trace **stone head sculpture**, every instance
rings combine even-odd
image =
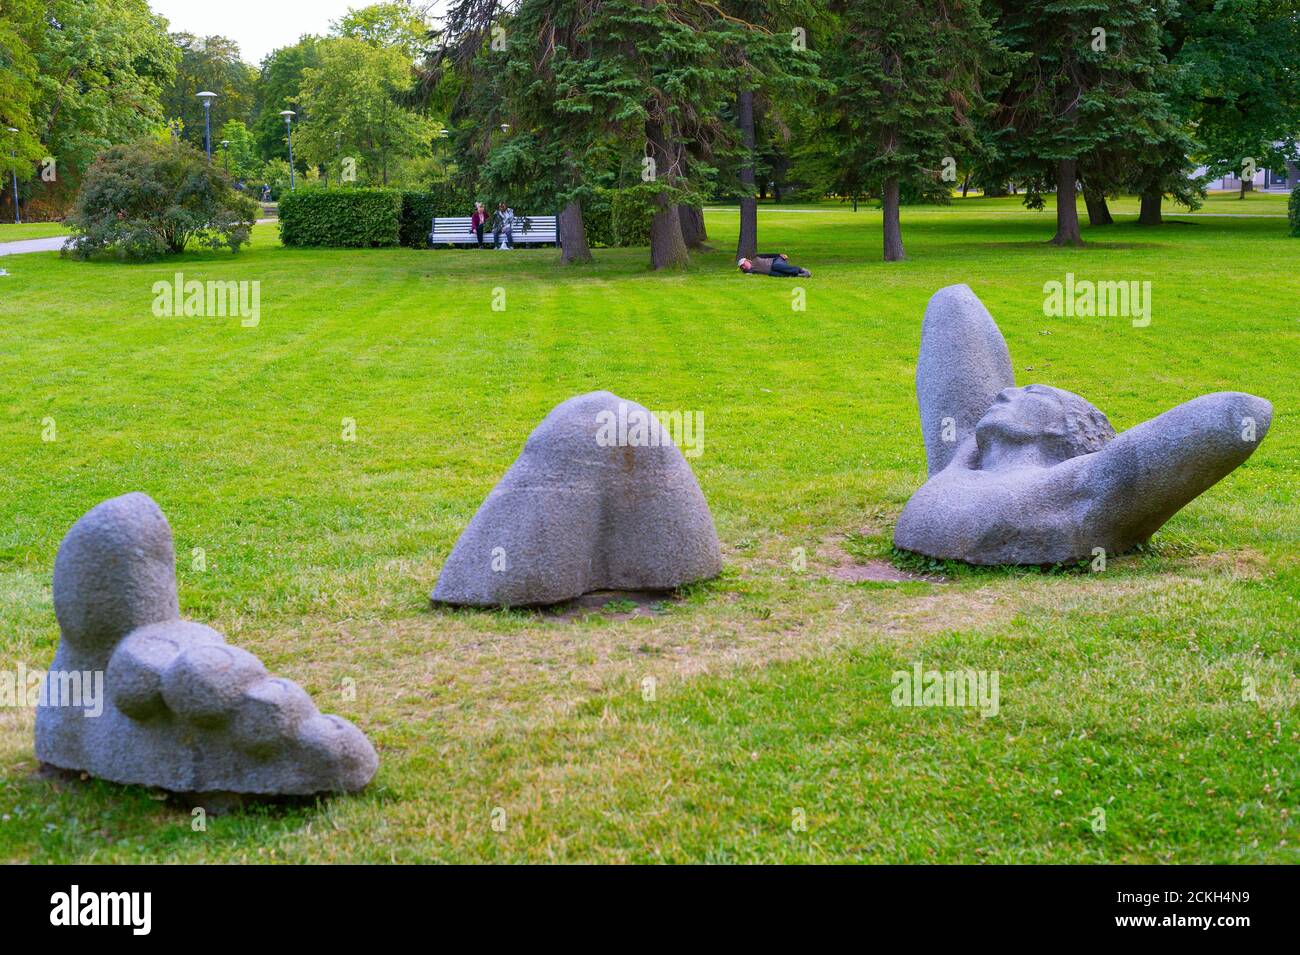
[[[119,783],[148,785],[183,793],[307,794],[358,790],[367,784],[377,770],[378,758],[367,738],[345,719],[320,714],[308,694],[290,680],[271,677],[256,656],[228,644],[216,630],[180,619],[171,529],[158,506],[147,495],[135,493],[107,500],[86,513],[65,536],[55,560],[53,598],[62,637],[36,714],[35,749],[40,762]],[[90,701],[55,689],[88,684],[101,686],[107,699]]]
[[[1111,556],[1143,543],[1177,511],[1240,465],[1261,442],[1271,423],[1272,407],[1266,400],[1239,392],[1221,392],[1196,398],[1117,436],[1105,414],[1076,394],[1037,383],[1016,388],[1007,346],[992,318],[968,286],[958,284],[937,291],[926,308],[917,373],[917,390],[930,479],[906,504],[893,537],[899,549],[979,564],[1052,564],[1084,559],[1099,549]]]

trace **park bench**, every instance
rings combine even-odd
[[[538,244],[558,244],[557,221],[556,216],[516,216],[513,231],[513,245]],[[469,217],[434,217],[432,222],[429,240],[431,245],[472,245],[478,242]],[[484,228],[484,241],[489,244],[493,241],[490,223]]]

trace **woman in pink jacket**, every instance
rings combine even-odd
[[[476,235],[479,248],[484,248],[484,228],[488,217],[483,202],[475,202],[475,210],[471,218],[471,226]]]

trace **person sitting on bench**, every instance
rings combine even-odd
[[[811,277],[811,271],[793,265],[785,253],[760,253],[752,259],[742,257],[737,260],[737,267],[747,274],[757,273],[780,277]]]
[[[474,212],[471,218],[471,227],[476,236],[478,249],[484,248],[484,228],[488,218],[483,202],[476,202]]]
[[[514,213],[512,208],[508,208],[506,202],[501,201],[493,217],[493,231],[494,245],[499,249],[511,249],[513,240]],[[504,233],[505,240],[503,245],[500,239]]]

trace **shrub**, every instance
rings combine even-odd
[[[370,247],[393,246],[398,243],[402,196],[396,190],[347,188],[343,189],[310,189],[285,194],[279,201],[279,216],[282,242],[287,246],[345,247]]]
[[[112,251],[122,258],[145,259],[182,252],[191,239],[210,249],[229,248],[234,252],[247,242],[258,211],[256,203],[232,189],[229,180],[216,164],[209,164],[203,154],[187,144],[146,139],[132,144],[115,146],[102,153],[87,171],[68,220],[74,231],[64,249],[82,260],[102,251]]]
[[[611,190],[597,189],[582,200],[584,227],[589,247],[611,247],[615,246],[612,216]]]
[[[621,247],[646,246],[650,244],[651,221],[654,213],[653,197],[658,188],[653,183],[650,187],[638,186],[612,191],[611,199],[612,244]]]
[[[1290,235],[1300,237],[1300,184],[1292,190],[1289,200],[1288,207],[1290,226]]]
[[[405,191],[401,193],[402,203],[399,233],[400,244],[407,247],[424,248],[428,245],[428,239],[433,217],[471,216],[474,206],[474,199],[467,189],[455,183],[435,183],[426,191]]]

